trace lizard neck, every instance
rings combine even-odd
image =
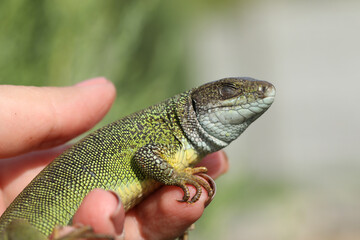
[[[210,153],[217,151],[227,146],[228,143],[217,138],[211,135],[205,131],[199,122],[197,118],[196,113],[193,106],[191,96],[191,90],[189,91],[175,96],[170,100],[174,103],[177,118],[181,128],[185,136],[191,145],[203,156]]]

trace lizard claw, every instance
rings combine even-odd
[[[209,199],[205,202],[205,206],[206,206],[211,202],[215,195],[216,191],[216,186],[215,181],[208,175],[204,173],[208,170],[204,167],[199,167],[195,168],[189,168],[185,169],[185,175],[183,181],[180,182],[174,185],[181,187],[184,192],[184,194],[183,199],[177,201],[182,202],[193,203],[199,200],[200,196],[201,196],[202,190],[201,186],[204,187],[208,194]],[[185,185],[188,184],[192,185],[196,188],[196,192],[194,196],[190,199],[190,193],[188,187]]]
[[[198,175],[203,178],[208,182],[206,183],[210,183],[209,185],[210,189],[209,191],[205,188],[208,192],[208,199],[205,203],[205,207],[207,207],[211,202],[214,198],[216,194],[216,184],[213,178],[208,175],[205,173],[200,173],[196,175]],[[210,191],[211,189],[212,194],[210,196]]]

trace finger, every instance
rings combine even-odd
[[[112,236],[116,236],[120,235],[123,231],[123,225],[125,217],[125,212],[120,201],[113,193],[100,189],[96,189],[92,191],[85,197],[73,219],[73,224],[90,225],[94,230],[94,232],[98,233],[107,234]]]
[[[115,89],[112,83],[104,78],[96,78],[71,87],[36,87],[4,85],[0,87],[0,158],[12,156],[32,150],[48,148],[63,143],[89,129],[97,123],[106,113],[109,109],[115,97]]]
[[[226,154],[223,150],[222,150],[215,152],[208,155],[198,164],[196,165],[201,166],[206,166],[208,170],[207,174],[214,178],[216,178],[225,173],[226,173],[229,167],[228,158]]]
[[[194,222],[200,218],[204,210],[207,197],[206,190],[197,202],[191,204],[178,202],[177,199],[182,199],[183,195],[183,191],[179,188],[172,186],[164,186],[144,200],[141,204],[130,210],[127,214],[124,227],[126,236],[129,239],[172,239],[178,237],[190,227]],[[188,186],[192,197],[195,194],[196,190],[193,186]]]
[[[38,151],[34,151],[30,153],[10,158],[0,160],[0,195],[1,203],[4,204],[4,207],[8,206],[14,199],[25,187],[43,168],[70,146],[71,145],[63,145],[55,148]],[[3,209],[0,206],[0,215]]]
[[[192,204],[178,202],[177,199],[182,199],[184,193],[180,188],[172,186],[164,186],[152,194],[134,208],[128,212],[125,222],[125,230],[126,236],[130,239],[171,239],[180,235],[194,223],[202,214],[204,210],[208,197],[204,188],[203,193],[198,201]],[[227,158],[223,151],[209,155],[204,161],[204,166],[208,167],[209,173],[212,177],[216,177],[227,171]],[[188,186],[192,197],[197,190],[192,186]]]

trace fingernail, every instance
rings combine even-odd
[[[105,77],[98,77],[96,78],[85,80],[74,85],[77,86],[88,86],[102,84],[108,81]]]
[[[119,235],[115,236],[115,240],[124,240],[125,238],[125,233],[124,232]]]
[[[227,172],[229,168],[229,162],[227,154],[226,155],[225,151],[220,151],[220,153],[221,153],[224,160],[223,165],[224,165],[224,169],[222,173],[223,174]]]

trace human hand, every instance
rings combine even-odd
[[[61,88],[47,87],[0,86],[0,159],[0,182],[0,215],[23,188],[52,160],[68,146],[62,144],[94,126],[108,111],[115,97],[115,88],[110,82],[102,78],[98,78],[90,81],[86,81],[74,86]],[[193,204],[179,203],[176,199],[182,199],[183,193],[181,189],[173,186],[164,186],[149,196],[137,206],[125,213],[116,196],[109,192],[102,190],[94,190],[85,198],[73,220],[74,225],[78,223],[92,226],[96,232],[119,236],[122,232],[126,233],[125,239],[166,239],[173,238],[179,235],[201,216],[207,196],[205,189],[199,201]],[[210,176],[216,177],[227,170],[227,159],[223,152],[217,152],[207,157],[201,165],[208,167]],[[195,194],[195,189],[189,185],[191,193]]]

